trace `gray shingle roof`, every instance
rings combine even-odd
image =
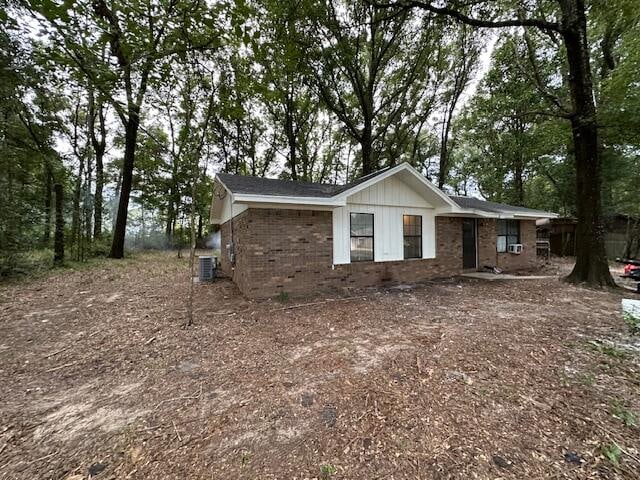
[[[232,193],[239,194],[247,194],[273,196],[330,198],[387,171],[391,166],[363,177],[351,183],[343,185],[315,183],[237,175],[218,172],[217,176]],[[544,215],[548,212],[482,200],[470,197],[450,195],[449,197],[462,209],[472,209],[497,214],[503,213],[512,214],[523,214]]]
[[[535,214],[539,215],[548,213],[548,212],[500,203],[492,202],[470,197],[450,195],[449,197],[459,206],[464,209],[473,209],[493,213],[502,213],[509,212],[507,213]]]
[[[232,193],[245,194],[282,196],[317,197],[331,197],[340,186],[338,185],[325,184],[301,182],[286,180],[245,176],[221,173],[216,175],[222,182]]]
[[[222,182],[232,193],[245,194],[284,196],[315,197],[328,198],[338,194],[387,171],[391,166],[360,178],[351,183],[343,185],[302,182],[296,181],[255,177],[229,174],[225,173],[218,173],[217,176]]]

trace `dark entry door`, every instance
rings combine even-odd
[[[465,218],[463,221],[462,231],[463,243],[463,268],[468,269],[477,268],[476,241],[476,219],[469,219]]]

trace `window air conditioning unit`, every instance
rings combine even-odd
[[[521,244],[510,244],[508,247],[508,252],[514,254],[521,254],[523,250],[523,245]]]

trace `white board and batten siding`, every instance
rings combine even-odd
[[[403,215],[420,215],[422,219],[423,258],[435,258],[435,210],[423,197],[397,178],[391,176],[362,190],[355,193],[347,198],[347,205],[333,209],[333,264],[350,264],[350,213],[372,213],[374,217],[374,261],[379,262],[404,260]]]

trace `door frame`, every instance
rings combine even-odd
[[[462,233],[463,237],[462,242],[462,269],[466,271],[467,270],[473,270],[477,271],[479,262],[479,250],[478,227],[478,219],[473,217],[463,217],[463,226]],[[469,220],[473,221],[474,242],[475,258],[475,267],[465,267],[464,262],[464,222]]]

